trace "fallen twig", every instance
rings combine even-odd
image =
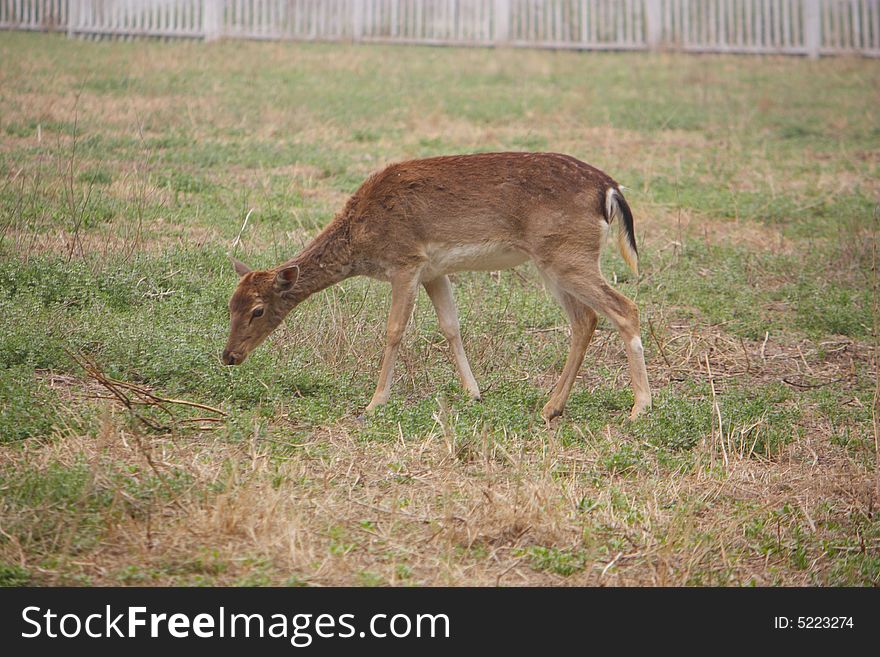
[[[835,379],[814,384],[806,383],[801,383],[790,379],[790,377],[782,377],[782,381],[787,384],[795,387],[809,389],[819,388],[839,382],[845,379],[841,377]]]
[[[78,364],[91,379],[105,388],[110,394],[109,396],[97,395],[98,399],[114,399],[126,408],[147,427],[157,432],[169,432],[172,428],[138,412],[135,408],[144,406],[157,408],[169,416],[175,423],[194,422],[222,422],[227,415],[224,411],[202,403],[179,399],[159,396],[144,386],[114,379],[106,375],[96,363],[86,357],[68,352],[69,356]],[[212,413],[220,417],[176,418],[174,412],[169,406],[182,406],[194,408]]]

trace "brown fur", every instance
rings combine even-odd
[[[223,361],[239,364],[285,317],[299,303],[312,294],[350,276],[365,275],[392,283],[392,306],[388,322],[388,339],[378,385],[368,410],[387,400],[396,353],[420,284],[426,287],[451,347],[462,382],[475,399],[479,392],[463,351],[451,288],[446,274],[452,271],[503,268],[531,258],[572,322],[572,346],[562,377],[543,413],[548,420],[562,412],[595,325],[596,312],[606,315],[620,331],[626,345],[635,395],[634,416],[650,405],[650,393],[641,349],[637,308],[631,301],[608,286],[599,269],[599,253],[612,216],[606,216],[606,191],[620,188],[607,174],[570,156],[552,153],[494,153],[431,158],[393,164],[367,179],[332,222],[296,257],[271,271],[253,272],[235,265],[242,277],[230,303],[231,331]],[[253,317],[254,308],[263,308],[263,317]]]

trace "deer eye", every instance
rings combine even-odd
[[[264,313],[264,308],[260,307],[258,307],[253,310],[252,314],[252,318],[257,318],[261,317]]]

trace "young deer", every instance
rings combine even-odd
[[[624,340],[634,395],[633,418],[650,407],[651,397],[641,341],[638,309],[632,301],[609,286],[600,272],[599,255],[612,221],[619,219],[618,241],[621,255],[636,274],[638,258],[631,211],[616,182],[601,171],[570,156],[552,153],[492,153],[423,159],[393,164],[368,178],[329,225],[295,258],[267,271],[252,271],[241,262],[233,261],[241,280],[229,303],[231,331],[222,359],[227,365],[239,364],[277,327],[291,310],[312,294],[352,276],[363,275],[390,282],[392,290],[385,349],[377,386],[367,412],[388,401],[399,346],[422,284],[436,309],[441,331],[447,339],[461,382],[473,399],[480,400],[480,392],[464,351],[449,273],[468,270],[496,270],[514,267],[531,258],[571,323],[570,350],[560,378],[541,414],[548,421],[562,413],[597,323],[597,312],[608,318]]]

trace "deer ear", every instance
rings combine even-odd
[[[231,258],[234,268],[239,277],[243,276],[251,271],[250,267],[234,258]]]
[[[291,289],[296,283],[299,277],[300,271],[298,265],[293,265],[281,269],[276,272],[275,285],[276,289],[283,291]]]

